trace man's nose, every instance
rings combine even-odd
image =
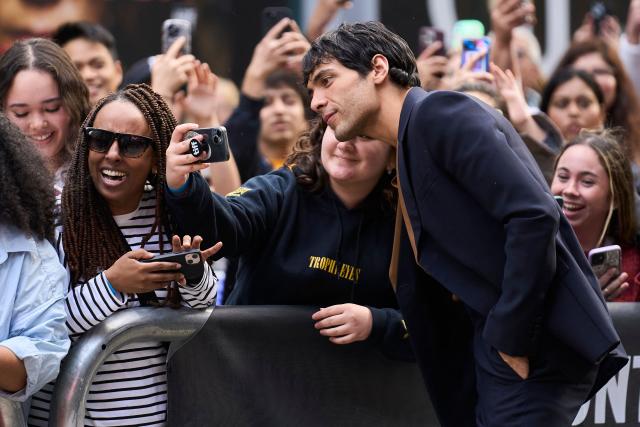
[[[315,90],[311,101],[311,109],[315,112],[320,113],[326,104],[326,99],[320,92],[316,91]]]

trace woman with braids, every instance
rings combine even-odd
[[[143,263],[138,260],[151,258],[155,254],[200,247],[201,237],[170,237],[174,228],[168,219],[164,198],[166,153],[176,121],[166,103],[146,85],[129,85],[123,90],[100,100],[85,120],[70,167],[62,197],[63,229],[58,242],[59,253],[70,273],[70,286],[66,297],[67,323],[72,341],[115,312],[142,305],[172,304],[201,309],[214,303],[216,291],[214,276],[208,264],[199,283],[186,283],[184,277],[176,270],[181,265],[168,262]],[[109,357],[100,368],[90,389],[86,404],[85,425],[164,425],[166,418],[166,348],[160,341],[127,345]],[[29,424],[46,426],[52,386],[48,386],[35,396],[30,412]],[[202,252],[203,258],[207,258],[219,249],[220,244]]]
[[[54,187],[57,199],[61,195],[64,178],[71,156],[78,131],[90,107],[87,89],[79,73],[63,49],[49,40],[36,38],[17,42],[0,57],[0,108],[7,116],[22,132],[42,156],[48,169],[54,176]]]
[[[4,115],[0,114],[0,298],[3,302],[0,311],[0,397],[23,401],[57,375],[60,363],[69,349],[69,339],[65,325],[64,296],[65,273],[50,242],[54,234],[53,212],[54,198],[51,189],[51,177],[41,164],[39,156],[33,152],[22,134]]]
[[[188,151],[189,141],[182,141],[184,132],[190,129],[187,124],[177,128],[167,154],[167,204],[181,232],[202,234],[205,242],[222,241],[225,245],[220,254],[229,257],[239,257],[239,268],[235,287],[228,299],[229,304],[265,304],[312,305],[325,307],[313,314],[316,329],[333,343],[346,344],[364,340],[379,344],[386,354],[407,358],[411,357],[405,331],[388,276],[394,230],[395,206],[394,190],[391,185],[394,161],[390,147],[382,142],[360,138],[339,143],[331,130],[316,120],[309,133],[300,138],[284,167],[266,175],[254,177],[225,198],[210,192],[206,183],[195,171],[203,168]]]
[[[610,301],[640,301],[640,247],[636,228],[634,196],[630,166],[617,138],[609,131],[583,132],[563,147],[556,161],[555,169],[551,190],[556,195],[563,196],[563,210],[577,237],[585,253],[602,246],[616,244],[622,247],[622,272],[611,269],[598,278],[605,298]]]

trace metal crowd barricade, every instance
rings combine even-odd
[[[184,340],[198,330],[208,319],[214,309],[196,310],[161,308],[136,308],[121,311],[111,316],[87,332],[77,344],[73,346],[62,364],[53,395],[49,426],[72,427],[84,425],[84,406],[90,385],[99,367],[109,355],[128,343],[147,340],[168,341]]]
[[[90,385],[99,367],[109,355],[128,343],[150,340],[165,341],[181,341],[187,339],[204,325],[212,314],[213,308],[205,310],[193,310],[162,308],[137,308],[124,310],[111,316],[88,332],[72,348],[62,365],[53,396],[50,426],[83,426],[85,411],[85,403]],[[640,404],[638,398],[640,387],[640,327],[640,303],[608,303],[609,309],[628,353],[632,361],[591,401],[582,407],[573,425],[585,426],[600,425],[627,425],[640,418]],[[25,425],[20,405],[0,398],[0,427]]]
[[[0,397],[0,427],[19,427],[26,426],[21,406],[19,403],[6,399]]]

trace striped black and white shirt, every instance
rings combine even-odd
[[[98,371],[90,388],[85,407],[85,426],[164,426],[166,421],[167,393],[166,365],[167,351],[162,342],[150,341],[126,345],[107,358]],[[90,280],[69,286],[66,298],[67,324],[72,341],[76,340],[93,327],[112,314],[123,309],[140,306],[137,296],[111,291],[103,272]],[[145,192],[137,210],[129,214],[113,217],[132,250],[140,249],[143,237],[150,231],[154,221],[155,199],[153,192]],[[205,262],[205,273],[199,284],[189,287],[179,287],[184,307],[204,308],[215,303],[216,281],[210,267]],[[44,426],[48,424],[49,408],[53,387],[52,382],[34,395],[28,421],[29,425]],[[154,235],[143,248],[154,254],[160,253],[158,236]],[[66,267],[61,234],[59,232],[57,249],[61,259]],[[165,253],[172,250],[170,236],[166,236],[163,243]],[[166,290],[155,290],[158,299],[161,303],[166,298]]]

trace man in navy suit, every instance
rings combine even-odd
[[[538,167],[512,126],[496,111],[464,95],[452,92],[425,93],[419,86],[415,59],[405,41],[379,23],[346,24],[316,40],[303,61],[305,81],[313,95],[311,106],[335,132],[340,141],[362,135],[387,142],[397,148],[397,174],[399,182],[399,221],[391,272],[397,295],[429,393],[441,423],[446,426],[485,425],[551,426],[570,425],[581,404],[600,388],[627,362],[598,285],[571,228],[551,194]]]

